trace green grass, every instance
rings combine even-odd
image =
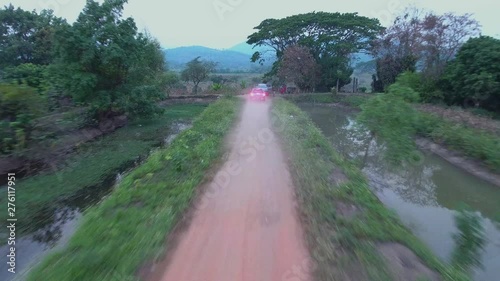
[[[207,107],[202,105],[170,105],[166,110],[164,115],[156,119],[137,121],[97,140],[80,146],[77,150],[66,162],[63,166],[48,172],[18,181],[17,185],[16,202],[17,211],[16,215],[19,221],[17,230],[19,235],[30,231],[38,226],[32,221],[42,213],[51,213],[59,206],[59,202],[73,195],[78,191],[86,188],[99,186],[114,178],[116,174],[130,166],[141,157],[145,157],[153,147],[160,145],[162,141],[169,133],[169,129],[174,121],[189,121],[202,112]],[[5,206],[7,197],[0,197],[0,206]],[[0,219],[6,221],[7,212],[1,212]]]
[[[312,93],[308,94],[292,95],[287,95],[281,96],[290,101],[297,103],[317,103],[322,104],[337,103],[341,103],[350,106],[358,108],[367,100],[371,97],[370,96],[356,95],[344,94],[334,95],[330,93]]]
[[[442,262],[400,222],[396,215],[385,207],[370,190],[366,179],[360,170],[352,163],[341,157],[334,149],[327,139],[304,112],[294,105],[282,99],[275,99],[272,111],[273,117],[281,122],[275,122],[276,130],[280,135],[284,148],[290,157],[290,168],[294,180],[303,223],[306,229],[306,238],[311,253],[317,264],[313,273],[315,280],[344,280],[344,274],[357,276],[362,273],[366,280],[391,280],[385,262],[379,255],[375,247],[377,243],[388,242],[395,242],[405,245],[423,260],[425,264],[442,275],[444,280],[468,280],[467,278]],[[359,211],[351,218],[342,217],[338,212],[337,207],[341,203],[356,206]],[[347,177],[347,181],[337,186],[329,179],[335,169],[339,169]],[[362,265],[361,270],[358,265]]]
[[[353,107],[357,108],[361,108],[361,104],[362,106],[366,101],[372,97],[373,96],[369,96],[353,95],[351,96],[349,95],[345,96],[341,96],[340,98],[340,102]]]
[[[240,101],[236,98],[224,98],[211,105],[195,120],[192,128],[181,133],[168,148],[160,149],[154,152],[145,163],[128,174],[108,198],[99,205],[91,208],[85,213],[83,221],[64,249],[49,256],[31,272],[27,280],[40,281],[71,281],[75,280],[86,281],[104,280],[109,281],[136,280],[134,274],[143,263],[164,253],[166,236],[173,228],[188,207],[197,187],[201,182],[212,163],[221,157],[223,152],[223,139],[235,120]]]
[[[435,142],[443,144],[447,147],[460,152],[470,157],[481,161],[486,164],[489,168],[500,173],[500,140],[497,135],[480,130],[472,128],[446,121],[431,114],[421,112],[418,119],[417,130],[418,134],[431,139]]]
[[[338,102],[338,100],[333,94],[329,93],[313,93],[309,94],[303,94],[295,95],[297,94],[284,95],[282,96],[286,99],[297,103],[333,103]]]

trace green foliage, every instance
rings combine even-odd
[[[201,82],[206,80],[211,72],[215,69],[215,63],[207,61],[201,61],[199,56],[186,64],[186,68],[181,72],[181,79],[187,82],[192,82],[194,86],[193,90],[193,94],[198,94],[198,86]]]
[[[420,94],[412,88],[400,83],[394,83],[388,87],[388,93],[385,95],[388,99],[393,98],[400,98],[405,101],[409,103],[415,103],[419,101],[420,99]]]
[[[213,91],[220,91],[223,87],[223,85],[222,84],[214,83],[213,83],[211,87]]]
[[[394,242],[403,244],[421,258],[425,264],[442,275],[444,281],[470,280],[462,272],[453,267],[449,267],[441,261],[399,221],[396,215],[384,206],[372,192],[362,172],[352,163],[343,158],[334,149],[329,141],[313,123],[309,117],[297,107],[282,99],[278,99],[273,102],[274,129],[280,133],[280,138],[290,158],[290,171],[294,181],[295,190],[302,219],[307,222],[306,237],[311,254],[314,259],[315,269],[312,273],[314,280],[344,280],[354,267],[357,272],[356,276],[368,276],[367,280],[390,280],[394,278],[388,270],[384,259],[373,246],[385,242]],[[331,180],[332,172],[345,174],[346,180],[338,185]],[[339,212],[341,204],[355,210],[353,215],[347,218]]]
[[[42,10],[39,14],[34,11],[32,12],[25,11],[19,8],[15,9],[13,5],[9,5],[0,10],[0,67],[10,67],[28,63],[44,65],[50,64],[53,60],[52,46],[55,32],[60,28],[67,25],[65,21],[59,18],[55,17],[51,11]]]
[[[447,66],[445,74],[440,84],[441,89],[444,93],[445,103],[465,106],[470,104],[490,110],[495,111],[500,110],[500,64],[496,62],[500,61],[500,40],[490,37],[482,36],[478,38],[473,38],[463,45],[457,54],[456,59]]]
[[[336,95],[332,95],[331,93],[311,93],[311,94],[289,95],[285,95],[282,97],[293,102],[298,103],[333,103],[338,101],[340,96]]]
[[[359,122],[381,140],[385,142],[387,147],[386,156],[390,162],[397,164],[414,152],[416,148],[414,142],[413,137],[416,133],[417,113],[410,103],[418,101],[419,97],[418,93],[408,87],[395,83],[389,87],[387,94],[380,94],[368,100],[361,106],[362,110],[358,117]]]
[[[409,71],[405,71],[396,78],[396,82],[401,85],[408,87],[419,93],[422,102],[438,103],[443,100],[443,93],[438,89],[434,78],[430,79],[426,76],[421,73],[413,72]]]
[[[246,89],[247,87],[247,81],[244,80],[240,82],[240,88],[242,89]]]
[[[56,35],[56,46],[57,62],[50,68],[53,75],[57,78],[56,82],[60,89],[72,95],[76,101],[90,106],[98,119],[106,118],[108,114],[125,113],[131,116],[150,116],[159,112],[155,102],[162,98],[165,87],[162,77],[165,70],[165,63],[163,53],[158,42],[148,36],[137,32],[137,28],[132,18],[122,19],[123,6],[127,0],[107,0],[100,4],[94,0],[89,0],[77,20],[72,26],[61,29]]]
[[[352,70],[349,66],[349,55],[361,49],[368,49],[371,41],[382,28],[378,20],[361,16],[356,13],[343,13],[311,12],[311,13],[295,15],[279,19],[267,19],[263,21],[255,28],[257,31],[248,36],[247,44],[271,47],[276,53],[278,60],[273,66],[272,70],[266,75],[269,76],[277,73],[279,63],[287,48],[294,45],[307,47],[316,61],[321,67],[322,75],[317,89],[327,91],[339,81],[340,87],[349,83]],[[254,62],[263,60],[262,54],[257,52],[251,57]]]
[[[339,101],[342,103],[343,103],[356,108],[361,108],[365,102],[371,98],[371,97],[364,96],[358,95],[348,95],[341,97]]]
[[[411,115],[413,110],[409,104],[398,98],[390,99],[385,98],[382,96],[377,96],[366,103],[362,108],[363,110],[359,117],[358,121],[365,126],[376,136],[383,140],[386,144],[388,149],[386,155],[389,160],[394,163],[398,163],[407,156],[411,154],[415,149],[412,137],[415,131],[413,127],[413,120]]]
[[[59,200],[70,197],[85,188],[98,187],[107,188],[108,180],[115,178],[117,173],[124,171],[136,161],[147,156],[151,149],[160,145],[171,128],[173,122],[187,122],[200,114],[205,109],[205,105],[171,105],[164,115],[154,119],[138,120],[116,131],[97,140],[79,146],[75,149],[75,153],[69,157],[59,170],[39,174],[22,180],[18,183],[23,186],[23,192],[18,194],[18,210],[16,214],[21,222],[17,225],[19,234],[28,232],[37,227],[39,222],[33,223],[37,215],[43,210],[54,210],[65,205]],[[0,198],[0,206],[5,206],[7,197]],[[0,219],[6,219],[7,213],[0,213]]]
[[[45,94],[49,87],[49,79],[48,75],[47,66],[43,65],[38,65],[30,63],[25,63],[17,66],[9,67],[5,69],[2,75],[2,80],[13,83],[22,84],[26,85],[35,89],[41,94]]]
[[[453,266],[466,273],[471,274],[473,269],[482,266],[481,259],[481,255],[485,245],[485,232],[482,220],[480,216],[472,211],[463,208],[455,217],[455,224],[459,232],[454,234],[453,238],[455,242],[455,247],[452,256],[451,262]]]
[[[59,250],[48,257],[32,270],[27,280],[46,281],[72,281],[76,279],[83,281],[108,280],[112,276],[120,276],[121,280],[130,279],[135,280],[135,275],[146,260],[152,260],[165,251],[165,238],[184,215],[196,193],[196,188],[202,181],[211,165],[222,156],[224,138],[236,118],[238,99],[230,99],[224,98],[208,107],[194,122],[192,128],[180,134],[169,147],[155,151],[146,162],[126,176],[123,180],[105,200],[85,213],[83,220],[65,248]]]
[[[360,87],[359,90],[361,93],[366,93],[368,89],[366,88],[368,87]]]
[[[452,149],[459,151],[470,157],[484,162],[487,166],[496,171],[500,171],[500,142],[498,136],[496,135],[472,128],[468,128],[461,125],[455,124],[430,114],[424,113],[419,113],[418,120],[416,127],[418,134],[430,138],[437,143],[441,143]]]
[[[2,120],[0,123],[0,153],[8,153],[13,151],[19,151],[26,147],[27,143],[30,139],[34,119],[42,114],[45,110],[45,100],[41,95],[37,93],[35,89],[24,85],[2,83],[0,86],[0,120]]]

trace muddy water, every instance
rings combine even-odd
[[[397,213],[403,222],[443,260],[448,261],[454,246],[452,236],[456,231],[454,224],[454,215],[459,207],[464,203],[471,207],[481,215],[486,233],[487,241],[482,257],[482,268],[476,268],[474,274],[474,281],[498,281],[500,274],[500,187],[494,186],[474,177],[437,156],[423,151],[415,154],[412,158],[407,161],[407,165],[400,167],[393,167],[384,161],[383,156],[384,147],[375,140],[370,141],[370,137],[364,132],[358,132],[354,129],[355,121],[355,114],[350,110],[334,107],[304,105],[300,107],[306,111],[317,125],[331,141],[332,145],[345,156],[357,162],[369,179],[371,187],[383,203]]]
[[[0,280],[5,281],[18,281],[25,280],[29,270],[43,260],[44,257],[61,247],[64,247],[76,230],[78,225],[81,220],[83,211],[96,204],[111,191],[112,187],[119,183],[123,177],[128,171],[136,166],[140,162],[133,162],[128,164],[123,168],[123,172],[116,175],[109,175],[100,185],[82,190],[62,202],[56,204],[60,206],[57,210],[49,209],[45,212],[41,212],[39,216],[32,223],[36,231],[23,237],[17,237],[16,242],[16,273],[13,274],[7,271],[7,254],[10,246],[4,245],[0,246],[0,269]],[[165,138],[162,145],[168,147],[179,133],[191,127],[190,123],[173,123],[169,133]]]

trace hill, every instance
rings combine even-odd
[[[232,50],[219,50],[201,46],[189,46],[187,47],[182,47],[167,49],[165,51],[166,58],[169,68],[173,70],[182,70],[187,62],[199,56],[203,60],[207,60],[216,62],[218,71],[225,72],[263,72],[268,69],[268,65],[262,66],[256,63],[250,62],[251,55],[247,53],[244,53]]]

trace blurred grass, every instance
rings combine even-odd
[[[294,105],[282,99],[275,99],[272,111],[273,117],[280,122],[275,122],[276,130],[281,132],[281,138],[285,150],[290,157],[290,169],[294,180],[303,223],[306,229],[306,237],[310,251],[318,266],[314,267],[313,280],[344,280],[346,275],[365,276],[366,280],[385,281],[394,279],[388,271],[384,261],[375,248],[378,243],[393,242],[403,244],[414,252],[430,268],[440,273],[443,279],[449,281],[468,280],[467,276],[442,262],[400,222],[396,215],[385,207],[370,190],[366,179],[360,170],[352,163],[343,158],[336,152],[327,139],[304,112]],[[354,206],[358,210],[351,219],[339,214],[339,204]],[[336,169],[340,169],[348,180],[336,186],[331,179]]]
[[[472,128],[459,124],[444,120],[431,114],[420,112],[416,127],[418,135],[432,139],[436,143],[444,144],[447,147],[462,153],[470,157],[481,161],[486,164],[489,168],[500,173],[500,140],[497,135],[485,131]]]
[[[79,228],[64,249],[49,256],[31,272],[27,280],[32,281],[56,281],[136,280],[135,273],[143,263],[164,253],[166,235],[170,232],[186,210],[198,186],[213,162],[221,157],[223,150],[223,139],[235,120],[240,98],[223,98],[208,107],[201,115],[196,118],[191,129],[185,131],[178,136],[169,147],[154,152],[145,163],[127,175],[106,200],[86,212]]]
[[[149,120],[140,120],[130,124],[108,135],[78,147],[75,153],[67,159],[62,167],[41,174],[17,181],[16,205],[17,209],[16,215],[18,219],[18,235],[28,232],[37,227],[33,221],[43,208],[44,213],[49,213],[58,207],[58,201],[62,200],[85,188],[99,186],[110,179],[114,179],[117,173],[133,165],[134,161],[146,156],[152,148],[160,145],[165,137],[169,134],[169,129],[175,121],[188,122],[202,112],[207,107],[204,105],[183,104],[169,106],[161,117]],[[7,197],[0,197],[0,205],[6,209]],[[0,212],[0,219],[5,221],[7,217],[7,212]]]
[[[291,101],[295,103],[316,103],[320,104],[339,103],[358,108],[367,100],[372,97],[368,95],[350,94],[340,94],[334,95],[331,93],[310,93],[308,94],[295,94],[285,95],[279,96],[285,99]]]

